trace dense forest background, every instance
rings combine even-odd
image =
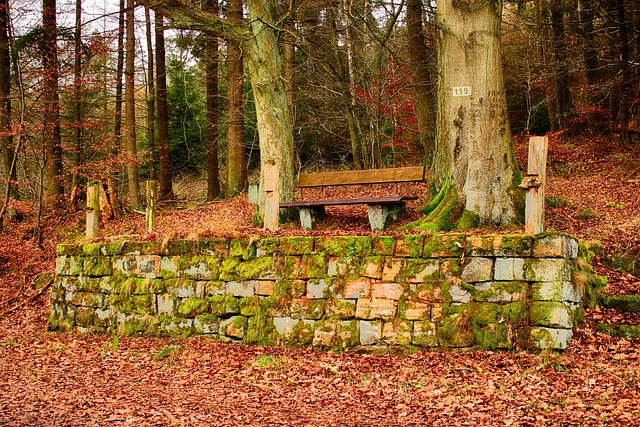
[[[163,200],[175,199],[174,182],[181,177],[207,182],[207,201],[244,190],[259,162],[255,110],[247,76],[253,72],[242,59],[241,49],[208,33],[163,28],[163,18],[130,0],[103,7],[80,2],[59,4],[54,0],[37,2],[0,0],[0,228],[5,215],[19,216],[21,211],[35,212],[38,219],[49,209],[59,212],[78,210],[87,181],[101,181],[105,190],[104,199],[114,216],[125,206],[141,207],[141,181],[158,178]],[[435,134],[438,29],[434,26],[435,3],[416,0],[384,1],[296,0],[278,4],[286,89],[293,120],[297,169],[308,171],[328,169],[362,169],[420,164],[431,155]],[[637,139],[640,60],[640,0],[542,0],[503,2],[503,56],[511,131],[516,137],[553,132],[564,144],[579,136],[606,135],[630,145]],[[241,0],[209,1],[193,5],[242,25],[246,16]]]

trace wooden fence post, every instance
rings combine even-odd
[[[156,223],[157,192],[157,181],[153,180],[148,180],[150,181],[146,181],[146,202],[147,204],[145,213],[146,219],[146,228],[148,232],[152,232],[154,230]]]
[[[264,176],[264,190],[265,194],[264,213],[263,219],[265,229],[273,232],[278,230],[279,214],[279,169],[278,165],[266,162],[264,166],[265,167]]]
[[[526,197],[525,220],[525,233],[534,235],[539,234],[544,232],[544,223],[545,193],[544,188],[546,181],[546,165],[548,149],[548,137],[535,136],[529,138],[528,164],[527,173],[519,186],[527,190]]]
[[[100,207],[98,183],[94,182],[87,183],[87,203],[86,226],[86,238],[90,239],[98,237],[99,231],[99,221]]]

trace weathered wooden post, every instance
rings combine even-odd
[[[98,237],[99,231],[99,221],[100,207],[98,182],[89,182],[87,185],[87,203],[86,226],[86,238],[90,239]]]
[[[264,213],[263,219],[265,229],[272,231],[277,231],[279,219],[279,167],[275,164],[269,164],[268,162],[263,166],[265,167],[264,176],[264,190],[265,194]]]
[[[148,180],[150,181],[146,181],[146,209],[145,213],[146,219],[146,228],[148,232],[152,232],[154,230],[156,222],[157,193],[157,181],[153,180]]]
[[[523,179],[519,187],[527,190],[526,196],[525,219],[525,233],[534,235],[544,232],[544,219],[545,197],[544,186],[546,182],[546,165],[548,149],[548,136],[534,136],[529,139],[528,163],[527,174]]]

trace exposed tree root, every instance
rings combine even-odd
[[[478,215],[470,211],[464,210],[454,186],[452,188],[450,179],[447,179],[441,189],[427,206],[419,211],[427,216],[400,228],[403,230],[444,231],[455,229],[469,229],[477,226],[479,222]]]

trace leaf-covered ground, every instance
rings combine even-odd
[[[33,288],[35,275],[54,269],[54,242],[81,229],[78,215],[45,239],[42,249],[33,243],[33,223],[8,223],[8,232],[0,235],[0,425],[15,426],[240,426],[310,426],[511,425],[515,426],[640,425],[640,342],[595,333],[593,324],[621,322],[639,324],[638,316],[601,309],[589,311],[569,350],[562,353],[529,353],[446,352],[375,356],[350,352],[339,354],[315,351],[242,346],[205,339],[142,339],[45,333],[49,302],[47,293]],[[617,252],[632,253],[640,248],[640,148],[587,140],[572,146],[551,145],[549,160],[550,179],[547,191],[555,206],[547,209],[547,227],[566,231],[585,239],[600,239],[605,245],[605,255]],[[105,224],[106,235],[136,234],[143,238],[246,234],[259,235],[265,232],[249,225],[254,210],[241,196],[229,200],[182,209],[166,208],[159,219],[159,230],[151,236],[144,233],[143,218],[133,217]],[[366,211],[334,208],[316,233],[368,233]],[[602,266],[596,259],[596,270],[610,279],[605,292],[616,294],[640,294],[640,280],[635,276]],[[425,186],[407,186],[399,191],[421,195],[426,194]],[[348,190],[363,195],[389,190],[384,188],[357,188]],[[414,210],[425,200],[413,202],[406,222],[418,217]],[[279,234],[296,234],[302,232],[294,225],[285,227]],[[525,158],[526,147],[517,146],[518,158]]]

